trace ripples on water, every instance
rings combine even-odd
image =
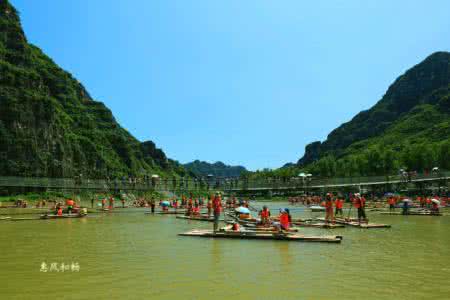
[[[353,228],[329,230],[307,228],[302,230],[306,235],[335,234],[345,236],[342,244],[315,244],[277,241],[221,240],[180,237],[176,234],[193,228],[209,228],[213,224],[175,219],[174,216],[144,215],[142,210],[135,209],[129,213],[92,215],[85,219],[48,221],[0,222],[0,293],[1,299],[59,299],[65,297],[74,299],[237,299],[448,299],[450,291],[447,282],[450,275],[448,264],[450,254],[449,217],[420,217],[384,216],[368,213],[373,221],[393,224],[393,228],[368,230]],[[81,272],[49,273],[38,272],[42,261],[48,262],[80,262]],[[310,212],[292,208],[293,216],[311,216]],[[270,207],[288,206],[271,203]]]

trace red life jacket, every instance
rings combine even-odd
[[[215,197],[213,201],[213,208],[215,213],[220,213],[221,211],[221,201],[220,197]]]
[[[280,223],[285,229],[289,228],[289,215],[286,213],[282,213],[280,216]]]

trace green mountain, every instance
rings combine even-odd
[[[190,171],[194,174],[198,176],[202,176],[213,175],[219,177],[239,177],[243,172],[247,172],[246,168],[242,166],[232,166],[226,165],[221,162],[216,162],[212,164],[204,161],[195,160],[195,161],[183,165],[185,168]]]
[[[324,142],[316,141],[306,146],[305,154],[297,163],[296,168],[306,169],[322,176],[337,176],[385,174],[403,168],[419,171],[427,171],[437,166],[443,169],[450,169],[450,52],[436,52],[398,78],[388,89],[384,96],[370,109],[359,113],[350,121],[341,125],[330,133]]]
[[[37,47],[28,43],[21,26],[17,11],[7,0],[0,0],[0,175],[70,177],[80,174],[87,177],[97,178],[108,176],[141,175],[154,173],[175,175],[185,173],[184,167],[167,158],[163,151],[157,148],[153,142],[149,141],[141,143],[118,124],[111,112],[103,103],[93,100],[81,83],[59,67]]]

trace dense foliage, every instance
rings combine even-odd
[[[197,160],[183,165],[185,168],[193,173],[198,176],[203,176],[212,175],[218,177],[239,177],[242,173],[247,171],[245,167],[241,166],[232,166],[226,165],[221,162],[210,163],[202,161]]]
[[[308,172],[320,177],[343,176],[358,176],[395,174],[401,169],[422,172],[428,172],[437,166],[442,170],[450,170],[450,53],[444,52],[436,52],[398,78],[390,87],[381,100],[369,110],[359,113],[349,122],[344,124],[332,131],[324,142],[315,142],[308,145],[305,150],[305,155],[295,164],[289,164],[278,170],[270,172],[260,172],[259,176],[295,176],[300,172]]]
[[[179,164],[168,159],[163,152],[151,142],[140,143],[116,122],[111,112],[103,103],[93,100],[83,86],[67,72],[60,68],[38,48],[28,43],[21,26],[18,14],[8,0],[0,0],[0,175],[70,177],[82,174],[87,177],[137,176],[155,173],[176,175],[185,173],[184,168]]]

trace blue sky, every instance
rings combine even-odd
[[[298,160],[303,154],[305,145],[316,140],[323,140],[332,129],[349,120],[360,111],[369,108],[378,101],[395,78],[433,52],[450,50],[450,1],[348,1],[186,0],[11,0],[21,14],[23,25],[29,41],[40,47],[61,66],[70,72],[85,85],[92,97],[105,103],[113,112],[120,124],[140,140],[153,140],[171,157],[183,163],[197,159],[243,165],[252,170],[267,167],[273,168]]]

